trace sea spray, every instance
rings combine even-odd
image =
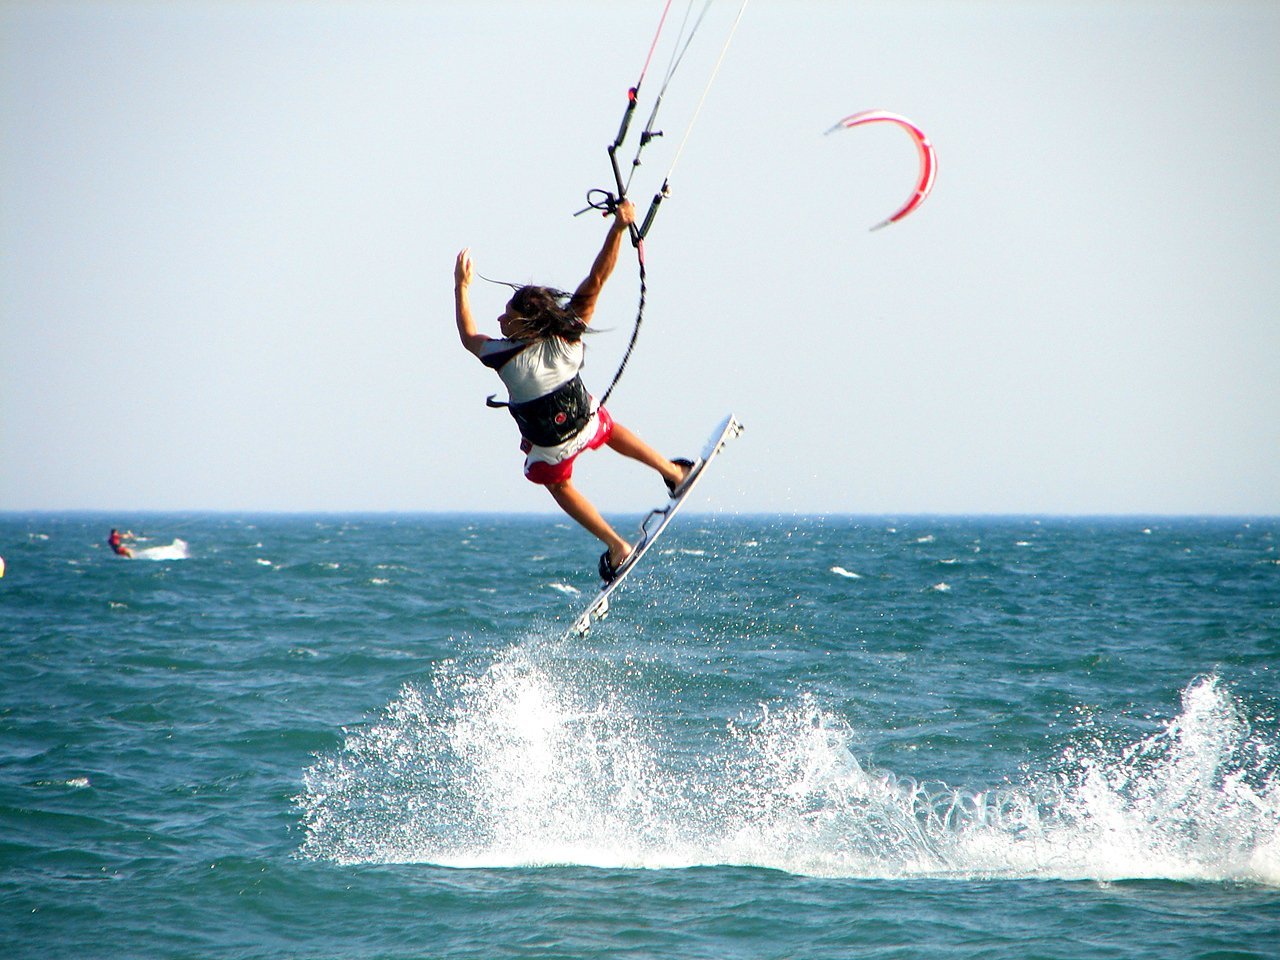
[[[805,875],[846,877],[1163,878],[1280,882],[1280,785],[1273,732],[1259,734],[1220,679],[1197,678],[1183,691],[1181,711],[1144,740],[1111,745],[1101,736],[1079,738],[1048,769],[982,789],[916,781],[854,756],[855,730],[811,695],[756,708],[754,716],[717,730],[694,729],[686,717],[653,715],[643,692],[616,675],[549,655],[547,648],[531,643],[505,649],[488,667],[468,672],[452,661],[437,666],[431,690],[408,684],[378,723],[349,731],[341,752],[319,758],[307,773],[300,803],[307,828],[303,855],[342,862],[426,862],[458,866],[526,866],[552,864],[661,868],[719,864],[764,867]]]
[[[1280,776],[1274,727],[1265,733],[1251,724],[1243,708],[1218,677],[1206,676],[1193,681],[1182,693],[1182,710],[1148,737],[1116,749],[1099,737],[1066,750],[1054,792],[1060,798],[1046,832],[1059,846],[1068,844],[1072,854],[1057,868],[1064,873],[1103,877],[1166,877],[1182,879],[1253,879],[1272,884],[1280,882]]]
[[[635,828],[662,821],[652,816],[653,795],[662,785],[648,759],[663,752],[650,745],[642,716],[591,677],[547,673],[554,660],[540,661],[538,646],[508,649],[479,675],[469,674],[452,661],[438,666],[431,691],[407,684],[379,723],[350,732],[342,753],[321,758],[306,775],[307,854],[349,862],[424,860],[461,866],[616,861],[619,847],[636,850],[647,845]]]

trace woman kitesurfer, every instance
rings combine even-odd
[[[633,548],[606,522],[597,509],[572,483],[573,463],[580,452],[605,446],[651,467],[662,476],[673,498],[682,492],[681,485],[691,473],[693,463],[684,459],[668,460],[614,419],[587,391],[579,375],[586,350],[581,336],[587,331],[602,287],[615,268],[622,242],[636,216],[631,201],[617,202],[606,238],[588,274],[572,295],[549,287],[529,285],[518,287],[497,320],[503,338],[496,339],[477,332],[468,295],[474,271],[469,249],[459,251],[454,270],[457,330],[463,346],[499,375],[508,391],[509,400],[505,405],[518,424],[526,457],[523,474],[533,483],[545,486],[562,509],[607,546],[599,562],[600,576],[607,582],[613,580]]]

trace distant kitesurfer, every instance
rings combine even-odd
[[[529,285],[518,287],[497,320],[503,338],[496,339],[477,332],[470,305],[469,290],[474,270],[469,248],[459,252],[454,269],[456,321],[462,345],[498,374],[508,390],[508,408],[521,431],[525,478],[546,487],[563,510],[607,546],[598,564],[602,579],[611,582],[633,548],[604,519],[597,509],[572,483],[573,462],[581,451],[606,446],[655,469],[663,478],[672,496],[677,496],[693,465],[688,459],[668,460],[615,420],[589,395],[579,375],[586,352],[582,341],[604,284],[615,268],[621,244],[636,216],[632,202],[624,200],[616,205],[606,239],[587,276],[572,295],[550,287]]]
[[[128,558],[132,558],[133,554],[131,549],[124,545],[123,541],[126,537],[132,539],[132,534],[122,535],[117,529],[113,528],[110,533],[107,542],[115,554]]]

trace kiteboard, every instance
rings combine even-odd
[[[720,424],[712,434],[688,476],[678,490],[678,494],[672,498],[663,506],[650,511],[640,526],[641,536],[611,582],[606,583],[584,611],[574,622],[566,637],[581,636],[587,633],[593,622],[603,619],[609,612],[610,597],[658,539],[701,479],[710,463],[729,441],[741,434],[743,427],[731,413]]]

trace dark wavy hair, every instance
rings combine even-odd
[[[572,295],[564,291],[544,286],[527,285],[516,288],[510,302],[511,307],[523,320],[532,333],[539,338],[558,336],[572,342],[578,341],[589,328],[570,308]]]

